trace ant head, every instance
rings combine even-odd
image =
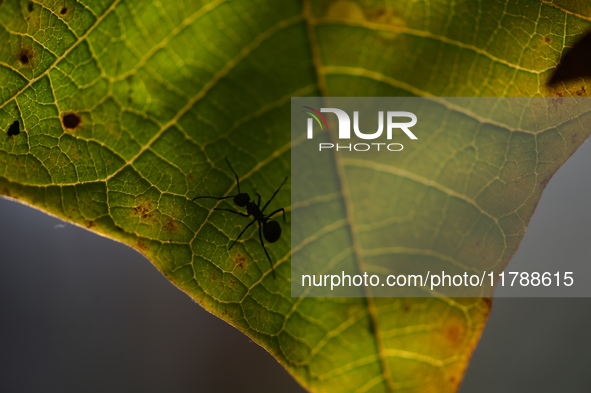
[[[240,207],[244,207],[250,200],[250,198],[248,194],[246,193],[239,193],[238,195],[234,196],[233,200],[236,205]]]
[[[263,233],[265,238],[269,243],[273,243],[277,241],[281,236],[281,228],[278,222],[277,222],[273,220],[270,220],[263,224]]]

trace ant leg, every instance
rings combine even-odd
[[[267,219],[271,218],[272,216],[280,212],[284,213],[283,214],[283,219],[285,223],[285,212],[284,208],[281,208],[271,213],[267,216]]]
[[[244,228],[236,239],[229,248],[230,249],[232,248],[241,237],[243,234],[256,220],[253,220]]]
[[[214,208],[214,210],[223,211],[225,211],[232,212],[232,213],[240,215],[244,217],[249,217],[249,215],[245,214],[229,209],[218,208]]]
[[[219,197],[207,196],[199,196],[192,199],[192,201],[193,201],[197,199],[201,199],[204,198],[220,200],[226,199],[234,197],[234,196]]]
[[[265,205],[261,211],[262,213],[265,209],[273,199],[282,187],[286,181],[288,177],[286,177],[282,183],[277,190],[276,190],[271,198]]]
[[[273,264],[269,255],[267,251],[263,240],[262,231],[262,225],[259,224],[259,235],[261,244],[269,261],[271,265],[272,270],[274,279],[276,278]]]
[[[260,210],[261,198],[261,197],[259,193],[257,191],[256,195],[258,196],[258,201],[257,205],[259,208]]]

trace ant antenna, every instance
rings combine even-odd
[[[226,157],[225,160],[232,172],[235,176],[237,182],[238,194],[236,195],[232,195],[223,197],[203,196],[199,196],[192,199],[193,201],[197,199],[206,198],[218,200],[222,200],[230,198],[233,198],[236,205],[240,207],[244,207],[250,200],[250,196],[246,193],[242,193],[240,189],[239,178]]]
[[[239,178],[238,176],[231,166],[226,156],[225,160],[227,163],[229,167],[234,174],[236,178],[237,182],[238,193],[240,194],[241,193],[239,183]]]

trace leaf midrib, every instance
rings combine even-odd
[[[382,377],[385,382],[389,392],[394,392],[395,389],[388,363],[384,342],[382,338],[377,309],[370,287],[364,287],[366,304],[371,320],[379,358],[382,371]],[[346,214],[346,220],[349,226],[351,236],[353,240],[353,251],[357,265],[360,271],[368,271],[364,267],[363,255],[359,240],[357,236],[355,221],[349,196],[347,183],[344,173],[344,167],[338,154],[339,153],[335,153],[336,165],[338,178],[341,189],[341,195],[344,201]],[[321,61],[320,50],[316,37],[315,31],[316,25],[316,19],[313,14],[312,8],[309,0],[304,0],[303,5],[303,11],[307,24],[308,37],[320,92],[325,97],[329,97],[325,76],[322,70],[323,66]],[[330,133],[330,139],[335,140],[333,129]]]

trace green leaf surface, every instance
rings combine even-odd
[[[227,249],[248,221],[231,213],[213,212],[216,200],[190,200],[198,195],[232,195],[236,184],[223,159],[229,157],[245,191],[268,198],[290,171],[290,97],[295,96],[484,96],[587,95],[588,86],[581,80],[549,90],[544,84],[564,50],[590,27],[590,9],[572,1],[408,1],[233,1],[139,2],[132,0],[40,1],[5,0],[0,3],[0,129],[5,130],[17,119],[22,132],[14,136],[0,134],[0,193],[127,244],[143,253],[166,277],[210,311],[242,330],[276,357],[307,389],[321,392],[456,391],[490,309],[490,299],[290,298],[290,226],[284,226],[284,236],[268,248],[275,265],[276,279],[253,230],[231,250]],[[585,139],[590,132],[568,133],[533,136],[538,155],[505,158],[509,170],[500,174],[499,194],[509,205],[483,201],[483,207],[502,216],[517,203],[524,205],[518,220],[508,223],[513,239],[504,259],[506,264],[523,235],[543,189],[552,175]],[[440,158],[424,161],[423,175],[458,152],[461,147],[450,133],[449,150],[425,151],[423,156]],[[289,183],[273,201],[269,208],[290,207]],[[527,198],[514,182],[529,178]],[[511,144],[500,140],[490,151],[505,151]],[[448,220],[464,216],[460,208]],[[527,177],[538,169],[544,176]],[[475,157],[464,157],[467,162],[478,163]],[[454,185],[461,194],[464,184]]]

